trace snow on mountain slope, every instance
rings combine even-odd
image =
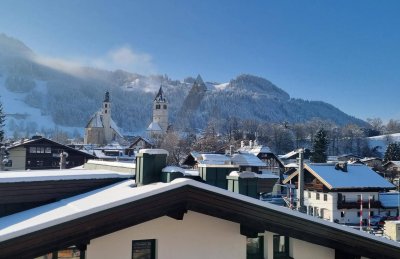
[[[368,144],[370,148],[376,148],[376,146],[378,150],[377,151],[379,152],[383,155],[385,152],[387,148],[390,143],[399,142],[400,142],[400,133],[395,133],[393,134],[381,135],[368,138]]]
[[[28,134],[34,134],[37,132],[56,128],[56,125],[51,117],[51,116],[43,114],[39,108],[32,107],[25,103],[25,99],[29,93],[16,93],[8,90],[5,85],[5,75],[0,78],[0,100],[3,105],[3,111],[6,116],[6,126],[4,129],[7,136],[12,136],[17,130],[20,135],[24,131],[29,130]],[[46,82],[35,80],[36,85],[34,89],[36,91],[45,96],[47,92]],[[57,127],[63,130],[72,133],[76,129],[81,132],[83,130],[73,127]]]

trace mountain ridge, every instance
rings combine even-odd
[[[45,116],[49,116],[54,123],[51,127],[64,127],[82,130],[90,116],[101,107],[101,102],[105,91],[110,91],[113,102],[113,117],[117,124],[127,133],[143,133],[151,119],[152,101],[158,88],[162,85],[170,105],[170,123],[177,125],[181,124],[194,129],[200,129],[205,128],[211,119],[225,119],[231,117],[271,122],[299,122],[318,117],[325,120],[330,120],[337,124],[342,125],[351,123],[366,127],[366,122],[346,114],[332,105],[319,101],[310,101],[293,98],[285,91],[264,78],[247,74],[240,75],[226,83],[218,83],[204,82],[199,89],[203,89],[201,98],[196,92],[190,94],[196,79],[189,77],[182,81],[172,79],[167,76],[155,75],[146,76],[121,70],[110,71],[87,67],[77,67],[70,71],[64,71],[44,63],[38,62],[38,57],[24,43],[0,33],[0,89],[18,95],[20,99],[20,105],[26,105],[28,110],[33,108]],[[28,124],[36,122],[34,117],[31,122],[25,118],[23,121],[15,116],[8,119],[7,124],[15,125],[5,130],[11,134],[19,126],[26,129]],[[13,111],[14,107],[7,107],[7,101],[0,99],[3,103],[4,110],[10,114],[17,113]],[[187,98],[196,98],[200,97],[189,110],[185,108],[185,103],[191,103]],[[37,125],[38,130],[48,125]]]

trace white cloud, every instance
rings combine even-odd
[[[77,76],[85,76],[85,71],[81,68],[86,67],[91,67],[109,70],[121,69],[130,72],[142,74],[146,75],[155,73],[156,71],[151,55],[144,53],[135,52],[130,46],[124,46],[110,50],[106,54],[96,57],[88,57],[82,56],[78,58],[59,58],[39,56],[34,59],[37,63]]]

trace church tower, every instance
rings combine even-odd
[[[105,97],[103,102],[102,111],[102,119],[104,130],[104,135],[105,141],[106,143],[110,143],[113,139],[113,131],[111,128],[111,110],[110,95],[108,91],[105,93]]]
[[[158,123],[163,132],[166,132],[168,128],[168,102],[166,98],[162,89],[162,86],[160,86],[158,93],[155,98],[153,102],[153,122]]]

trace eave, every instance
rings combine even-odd
[[[143,223],[162,216],[169,216],[178,220],[183,218],[188,210],[238,223],[241,225],[242,234],[249,233],[261,233],[265,231],[269,231],[352,254],[372,258],[397,258],[400,251],[400,246],[388,242],[361,232],[290,210],[282,210],[280,206],[267,205],[257,200],[223,190],[215,191],[213,187],[198,183],[194,184],[188,184],[182,185],[170,190],[162,192],[115,207],[51,226],[20,236],[0,242],[0,258],[31,258],[73,245],[82,246],[89,244],[90,240],[133,226]]]

